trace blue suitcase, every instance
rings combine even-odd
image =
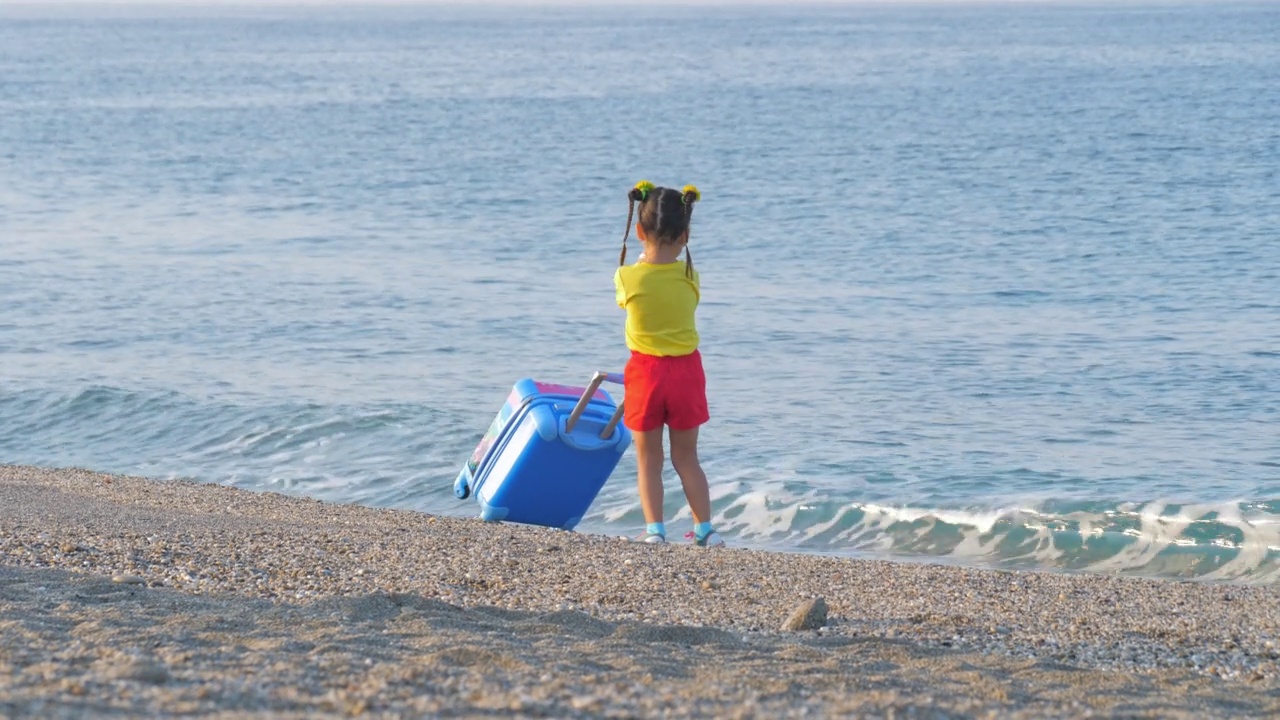
[[[474,493],[481,509],[480,516],[487,521],[507,521],[572,530],[585,514],[631,442],[630,432],[619,422],[624,408],[599,387],[605,381],[622,384],[621,374],[597,372],[586,388],[537,382],[528,378],[519,380],[454,483],[454,495],[462,500]]]

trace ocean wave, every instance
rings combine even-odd
[[[14,463],[49,466],[74,466],[167,479],[182,478],[314,497],[332,502],[355,502],[378,506],[413,506],[450,493],[448,483],[436,480],[444,467],[455,465],[470,437],[447,412],[414,404],[357,406],[286,403],[275,404],[204,401],[168,391],[147,392],[102,386],[92,386],[69,392],[47,389],[0,394],[0,459]]]
[[[1018,569],[1096,573],[1250,583],[1280,582],[1280,497],[1195,502],[1093,497],[1034,497],[1035,488],[1075,486],[1077,493],[1101,493],[1103,487],[1067,478],[946,476],[899,478],[881,473],[869,482],[840,481],[841,465],[781,460],[778,465],[804,466],[817,477],[799,476],[795,470],[730,470],[741,459],[719,460],[712,468],[714,521],[739,547]],[[240,403],[199,399],[168,391],[138,391],[97,385],[72,390],[28,389],[0,394],[0,461],[43,466],[74,466],[160,478],[185,478],[343,502],[464,516],[476,513],[474,504],[453,499],[450,481],[481,433],[451,412],[420,404],[327,405],[303,403]],[[629,457],[618,469],[579,530],[609,534],[628,533],[644,522],[630,478],[635,466]],[[970,499],[1015,490],[1025,495],[1020,501],[986,505],[939,494],[939,486],[962,486]],[[681,524],[690,518],[677,487],[667,492],[676,509],[668,521]]]
[[[744,543],[828,554],[899,557],[998,568],[1082,572],[1267,584],[1280,579],[1280,499],[1209,503],[1177,503],[1159,500],[1096,502],[1044,500],[1030,506],[945,508],[852,501],[842,502],[784,499],[758,491],[739,494],[717,511],[717,525]]]

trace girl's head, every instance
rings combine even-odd
[[[627,242],[633,218],[637,220],[637,232],[644,240],[662,245],[684,245],[686,256],[686,273],[692,276],[692,260],[687,246],[691,216],[694,204],[700,199],[700,193],[694,185],[688,185],[679,191],[673,189],[655,186],[647,181],[641,181],[628,192],[629,208],[619,265],[625,264]],[[637,203],[639,207],[638,217],[636,213]]]

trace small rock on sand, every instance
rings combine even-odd
[[[782,631],[797,631],[817,629],[825,625],[827,619],[828,607],[823,598],[818,597],[804,602],[795,609],[782,626]]]

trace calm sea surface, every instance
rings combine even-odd
[[[631,184],[642,178],[703,189],[691,241],[705,288],[699,319],[713,415],[702,442],[719,527],[733,546],[995,566],[1256,582],[1280,581],[1280,5],[993,6],[599,10],[292,9],[62,11],[0,8],[0,461],[181,478],[463,517],[477,508],[451,496],[452,480],[517,378],[584,383],[596,369],[620,370],[627,356],[611,283]],[[634,535],[642,524],[629,453],[579,530]],[[680,535],[690,522],[673,474],[666,505]]]

